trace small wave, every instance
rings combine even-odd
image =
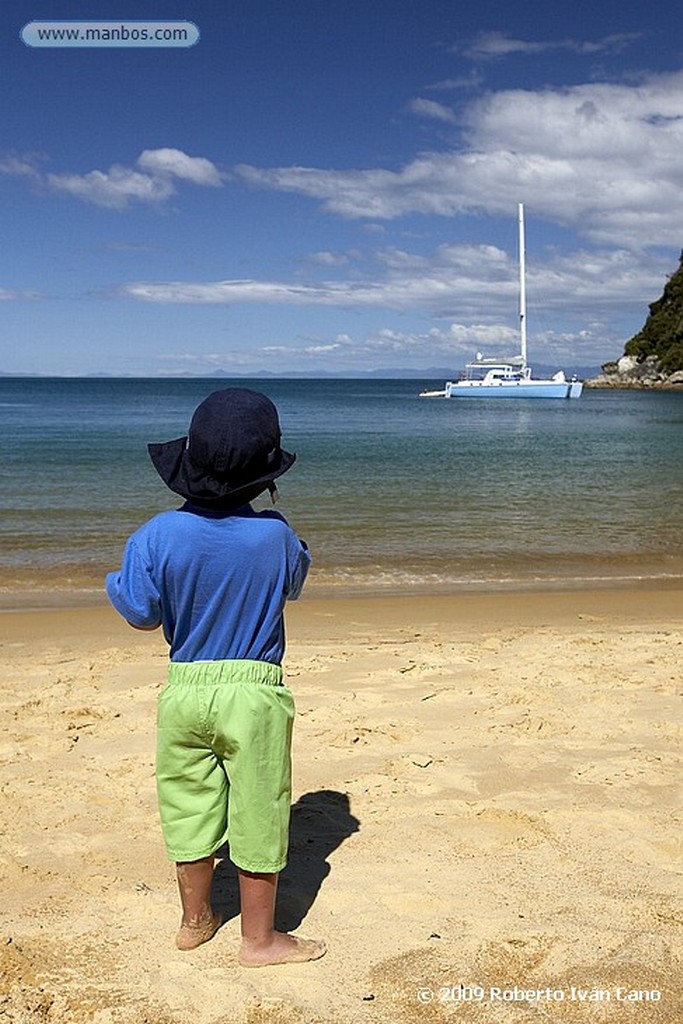
[[[452,574],[440,572],[419,573],[407,570],[380,570],[362,573],[345,569],[332,571],[312,571],[307,585],[314,591],[336,593],[403,593],[407,591],[441,593],[471,591],[512,591],[525,590],[599,588],[637,586],[655,583],[664,584],[683,584],[683,572],[664,571],[596,573],[587,571],[583,573],[551,574],[544,573],[483,575],[474,573],[462,573]]]

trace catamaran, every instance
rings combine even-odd
[[[520,353],[508,359],[487,359],[477,352],[476,361],[467,364],[461,379],[447,382],[443,390],[422,392],[420,397],[473,398],[580,398],[584,385],[574,377],[569,381],[562,370],[547,379],[532,378],[532,369],[527,365],[527,349],[524,206],[520,203],[518,209],[520,289],[519,287]]]

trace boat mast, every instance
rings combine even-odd
[[[519,314],[520,324],[520,351],[524,366],[527,364],[527,342],[526,319],[526,300],[525,277],[525,243],[524,220],[524,204],[519,202],[518,207],[519,239],[519,258],[520,290],[519,294],[520,300]]]

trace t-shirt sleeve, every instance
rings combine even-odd
[[[106,579],[106,592],[113,606],[128,622],[137,627],[148,628],[158,626],[161,622],[161,601],[159,592],[152,577],[150,558],[146,558],[134,535],[127,542],[120,571],[109,573]]]
[[[293,533],[289,561],[289,576],[287,598],[295,601],[301,594],[311,563],[311,558],[308,546]]]

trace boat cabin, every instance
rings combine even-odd
[[[497,364],[488,364],[480,362],[468,364],[461,379],[472,381],[480,381],[486,385],[505,380],[521,380],[530,375],[529,369],[522,367],[516,367],[510,364],[503,363]]]

